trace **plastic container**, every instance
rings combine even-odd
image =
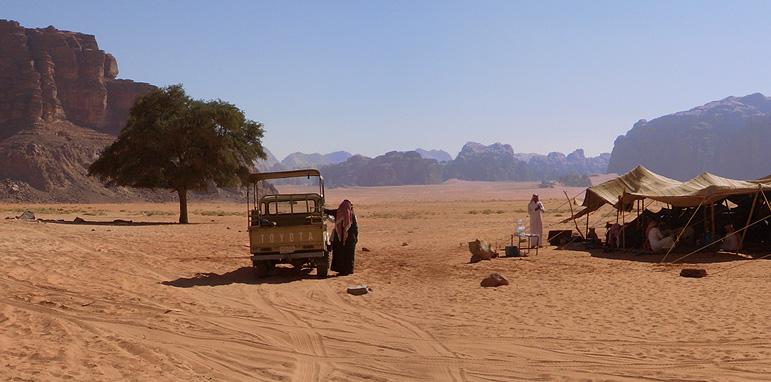
[[[505,253],[506,257],[518,257],[519,255],[519,248],[516,246],[506,246],[505,249]]]

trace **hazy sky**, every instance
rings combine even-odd
[[[137,1],[63,1],[3,0],[0,4],[0,18],[19,21],[26,28],[42,28],[51,25],[59,29],[95,35],[100,48],[116,56],[121,77],[162,86],[181,83],[194,99],[221,99],[237,105],[251,119],[265,124],[266,135],[262,143],[280,159],[293,152],[324,153],[341,150],[373,157],[392,150],[442,149],[455,156],[467,141],[511,144],[516,152],[569,152],[582,147],[589,157],[611,151],[616,136],[625,134],[637,120],[654,118],[730,96],[742,96],[757,92],[771,96],[771,1],[423,1]]]

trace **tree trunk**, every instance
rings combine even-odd
[[[187,191],[186,188],[181,188],[176,191],[178,191],[180,206],[180,211],[179,224],[187,224],[188,222],[187,202],[186,195]]]

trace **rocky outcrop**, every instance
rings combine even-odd
[[[497,143],[487,146],[474,142],[468,142],[463,147],[461,151],[454,160],[444,167],[443,179],[456,179],[476,181],[521,181],[530,180],[531,176],[527,163],[515,159],[513,147],[508,144]]]
[[[610,155],[609,153],[604,153],[597,157],[586,158],[583,149],[578,149],[566,156],[563,153],[553,152],[545,156],[541,155],[536,155],[531,157],[528,163],[531,173],[535,180],[552,180],[566,174],[584,174],[605,173],[607,168]]]
[[[0,178],[13,185],[9,195],[0,189],[0,198],[19,193],[13,190],[39,191],[40,201],[81,201],[88,196],[94,196],[98,200],[108,198],[101,184],[85,177],[86,169],[104,147],[111,142],[125,125],[129,110],[136,97],[152,88],[149,84],[117,79],[118,69],[116,58],[98,48],[95,36],[58,30],[52,26],[42,29],[27,29],[14,21],[0,20],[0,132]]]
[[[608,172],[624,173],[640,165],[660,174],[679,180],[687,180],[705,172],[736,179],[753,179],[771,174],[768,164],[771,159],[771,152],[767,148],[771,143],[771,98],[758,93],[742,97],[730,97],[689,110],[657,118],[651,121],[639,120],[628,133],[616,139],[608,167]]]
[[[562,153],[552,152],[547,155],[531,154],[516,154],[510,145],[498,143],[488,146],[473,142],[468,142],[454,160],[447,163],[443,176],[445,180],[453,178],[464,180],[497,181],[526,181],[553,180],[562,175],[574,173],[581,174],[605,173],[610,155],[606,153],[596,157],[587,158],[581,148],[566,156]],[[529,157],[528,163],[518,158]]]
[[[422,158],[427,159],[433,159],[439,162],[447,162],[452,160],[452,156],[448,153],[443,150],[426,150],[419,148],[414,151],[420,154]]]
[[[311,154],[306,154],[298,152],[289,155],[281,161],[281,163],[291,169],[314,168],[319,168],[326,165],[335,164],[343,162],[352,156],[350,153],[343,151],[332,152],[334,153],[324,154],[315,153]]]
[[[436,160],[424,159],[416,152],[400,152],[394,151],[372,159],[357,154],[341,164],[324,166],[320,169],[330,187],[346,186],[382,186],[436,184],[441,182],[441,168]]]

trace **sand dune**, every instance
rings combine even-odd
[[[176,204],[0,206],[7,217],[17,215],[20,208],[34,209],[48,223],[4,220],[0,224],[0,355],[4,380],[35,381],[177,380],[322,381],[480,381],[765,380],[771,371],[771,345],[766,330],[771,300],[771,262],[727,256],[700,255],[683,264],[659,265],[660,256],[561,250],[549,246],[526,258],[500,258],[469,265],[468,240],[483,239],[498,247],[506,246],[516,218],[526,219],[524,208],[531,192],[539,192],[547,207],[546,224],[550,229],[575,227],[554,223],[570,215],[562,189],[535,189],[535,184],[451,182],[442,185],[327,190],[330,205],[347,198],[355,203],[361,232],[354,275],[316,280],[314,271],[301,272],[283,266],[267,279],[257,280],[252,276],[247,246],[245,204],[190,204],[192,225],[164,224],[176,221]],[[493,271],[507,276],[512,285],[482,289],[478,283]],[[711,274],[703,279],[679,278],[679,270],[695,264]],[[348,295],[347,286],[369,284],[373,292],[362,296]],[[145,223],[128,225],[110,224],[115,218]],[[93,223],[69,224],[77,215]],[[566,190],[571,197],[580,193],[578,188]]]

